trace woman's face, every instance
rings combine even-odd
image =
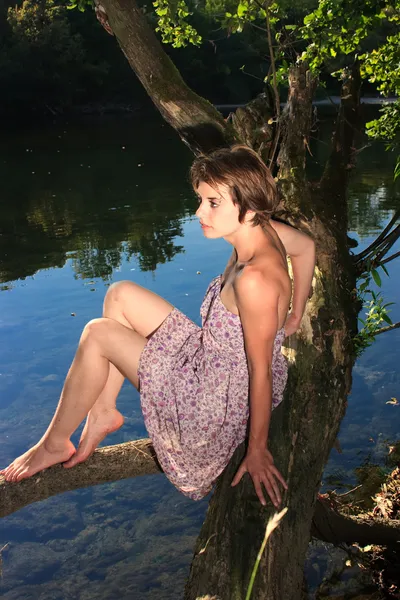
[[[199,207],[196,212],[196,215],[199,219],[204,235],[208,238],[218,238],[223,237],[228,239],[238,231],[243,226],[239,221],[239,207],[233,203],[228,187],[222,184],[212,187],[208,184],[201,181],[196,191],[199,201]]]

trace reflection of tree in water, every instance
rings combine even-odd
[[[376,173],[376,178],[370,173],[360,178],[360,181],[355,181],[349,195],[349,229],[357,232],[360,237],[366,237],[381,230],[384,220],[392,216],[400,204],[400,199],[391,180],[384,180],[380,174]]]
[[[94,239],[86,236],[79,238],[75,244],[76,250],[71,253],[72,263],[76,276],[80,278],[97,278],[110,279],[114,270],[120,267],[123,259],[129,260],[133,256],[135,256],[142,271],[155,270],[158,265],[171,260],[178,253],[183,252],[183,246],[174,245],[173,238],[183,234],[181,224],[178,219],[173,219],[168,225],[168,229],[161,229],[157,230],[151,229],[146,230],[146,224],[141,222],[137,230],[132,230],[128,233],[125,241],[115,242],[115,246],[110,248],[107,240],[103,238]]]
[[[376,153],[379,152],[379,147],[375,147],[374,154],[370,153],[375,160],[375,164],[372,160],[363,162],[363,170],[353,181],[350,188],[349,193],[348,205],[349,229],[357,232],[360,237],[366,237],[381,230],[384,220],[392,216],[400,204],[400,198],[391,174],[386,168],[384,174],[376,162]]]
[[[118,268],[121,264],[123,255],[123,244],[119,243],[115,248],[101,247],[99,243],[93,244],[93,240],[84,238],[81,245],[68,256],[72,259],[72,264],[76,278],[89,279],[95,278],[110,279],[114,270]]]
[[[393,180],[393,173],[396,161],[396,153],[386,152],[384,144],[374,142],[371,146],[365,147],[357,157],[357,169],[352,173],[348,195],[348,210],[349,230],[356,231],[361,238],[369,236],[381,230],[384,221],[391,216],[400,205],[400,200],[398,189]],[[322,174],[329,154],[330,144],[326,142],[331,138],[332,126],[332,118],[336,111],[329,107],[318,107],[318,130],[311,141],[311,154],[308,158],[309,177],[317,182]],[[363,137],[356,141],[357,149],[365,146],[367,140]],[[368,119],[376,118],[376,107],[368,112]]]
[[[135,255],[142,270],[155,270],[156,266],[172,260],[175,255],[184,251],[183,246],[175,245],[173,241],[174,237],[183,235],[181,220],[176,219],[172,219],[165,229],[161,228],[157,230],[149,232],[149,235],[141,235],[135,238],[130,235],[128,239],[127,249],[128,257]]]
[[[182,228],[179,219],[184,217],[184,211],[170,215],[169,220],[156,221],[153,214],[140,213],[140,221],[134,221],[126,209],[114,212],[111,217],[107,214],[100,214],[92,217],[89,225],[86,218],[72,213],[64,203],[61,205],[48,199],[36,206],[22,218],[18,218],[17,232],[0,236],[0,280],[4,282],[32,275],[40,269],[54,267],[62,267],[68,258],[72,258],[72,264],[77,277],[110,279],[113,271],[120,266],[124,258],[129,260],[132,256],[136,257],[142,270],[155,270],[158,264],[171,260],[175,255],[183,250],[182,246],[175,245],[173,238],[182,235]]]
[[[46,166],[45,172],[40,170],[40,166],[30,164],[29,168],[37,169],[35,177],[19,177],[18,172],[21,168],[21,156],[11,157],[2,178],[4,195],[0,203],[0,283],[33,275],[40,269],[60,267],[70,258],[77,277],[110,279],[114,270],[125,260],[135,256],[142,270],[155,270],[158,264],[167,262],[184,249],[174,243],[174,238],[182,235],[181,219],[187,215],[190,209],[182,180],[182,161],[179,156],[171,156],[172,164],[165,163],[158,177],[153,177],[148,155],[149,170],[142,168],[134,170],[137,158],[125,154],[117,156],[101,147],[90,147],[91,170],[84,170],[80,161],[89,159],[80,157],[67,163],[58,162],[52,146],[48,156],[41,153],[40,159]],[[47,168],[54,176],[50,181]]]

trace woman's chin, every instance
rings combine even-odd
[[[211,227],[202,227],[203,235],[206,237],[213,237],[212,235],[212,231],[213,231]]]

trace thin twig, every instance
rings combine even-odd
[[[384,327],[383,327],[375,331],[374,332],[374,336],[385,332],[399,328],[400,328],[400,322],[398,322]]]
[[[248,72],[243,69],[241,69],[242,73],[255,79],[259,81],[263,81],[263,79],[259,77],[254,75],[254,74]]]
[[[255,28],[264,32],[265,34],[267,31],[267,29],[262,27],[258,25],[253,22],[250,22],[250,25]]]
[[[270,66],[272,70],[273,82],[273,86],[275,101],[275,105],[277,126],[274,139],[273,149],[272,149],[269,161],[269,167],[272,171],[279,142],[281,128],[280,117],[280,100],[276,76],[276,68],[274,52],[271,33],[269,13],[267,8],[266,13],[266,19],[268,39],[268,43],[270,55]]]
[[[355,154],[358,154],[364,150],[371,147],[372,145],[373,144],[369,143],[363,146],[354,150]]]
[[[280,113],[280,101],[277,84],[276,71],[275,59],[271,33],[270,20],[268,9],[266,11],[266,17],[267,33],[269,50],[272,69],[273,81],[273,86],[275,98],[276,114],[277,119],[279,119]]]
[[[359,485],[344,493],[340,494],[339,494],[336,496],[342,498],[352,493],[362,487],[362,484]]]

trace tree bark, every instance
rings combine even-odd
[[[332,150],[329,158],[325,166],[324,173],[321,180],[321,190],[332,196],[332,190],[335,190],[336,202],[332,207],[334,211],[333,215],[335,219],[337,214],[347,210],[346,190],[350,173],[355,165],[355,158],[354,137],[360,126],[359,106],[361,82],[359,63],[355,61],[352,67],[347,70],[346,77],[342,85],[340,106],[335,125],[332,141]]]
[[[235,138],[233,130],[214,106],[205,99],[194,93],[184,82],[179,72],[171,60],[163,50],[160,43],[149,25],[143,12],[137,5],[135,0],[102,0],[101,4],[105,9],[110,26],[126,58],[164,119],[176,130],[182,139],[194,153],[208,152],[233,142]]]
[[[59,465],[47,469],[30,478],[17,483],[6,482],[0,474],[0,518],[8,515],[30,504],[64,492],[76,489],[137,476],[159,473],[161,469],[156,458],[150,439],[143,439],[113,446],[105,447],[97,450],[89,460],[71,469],[66,469]]]

